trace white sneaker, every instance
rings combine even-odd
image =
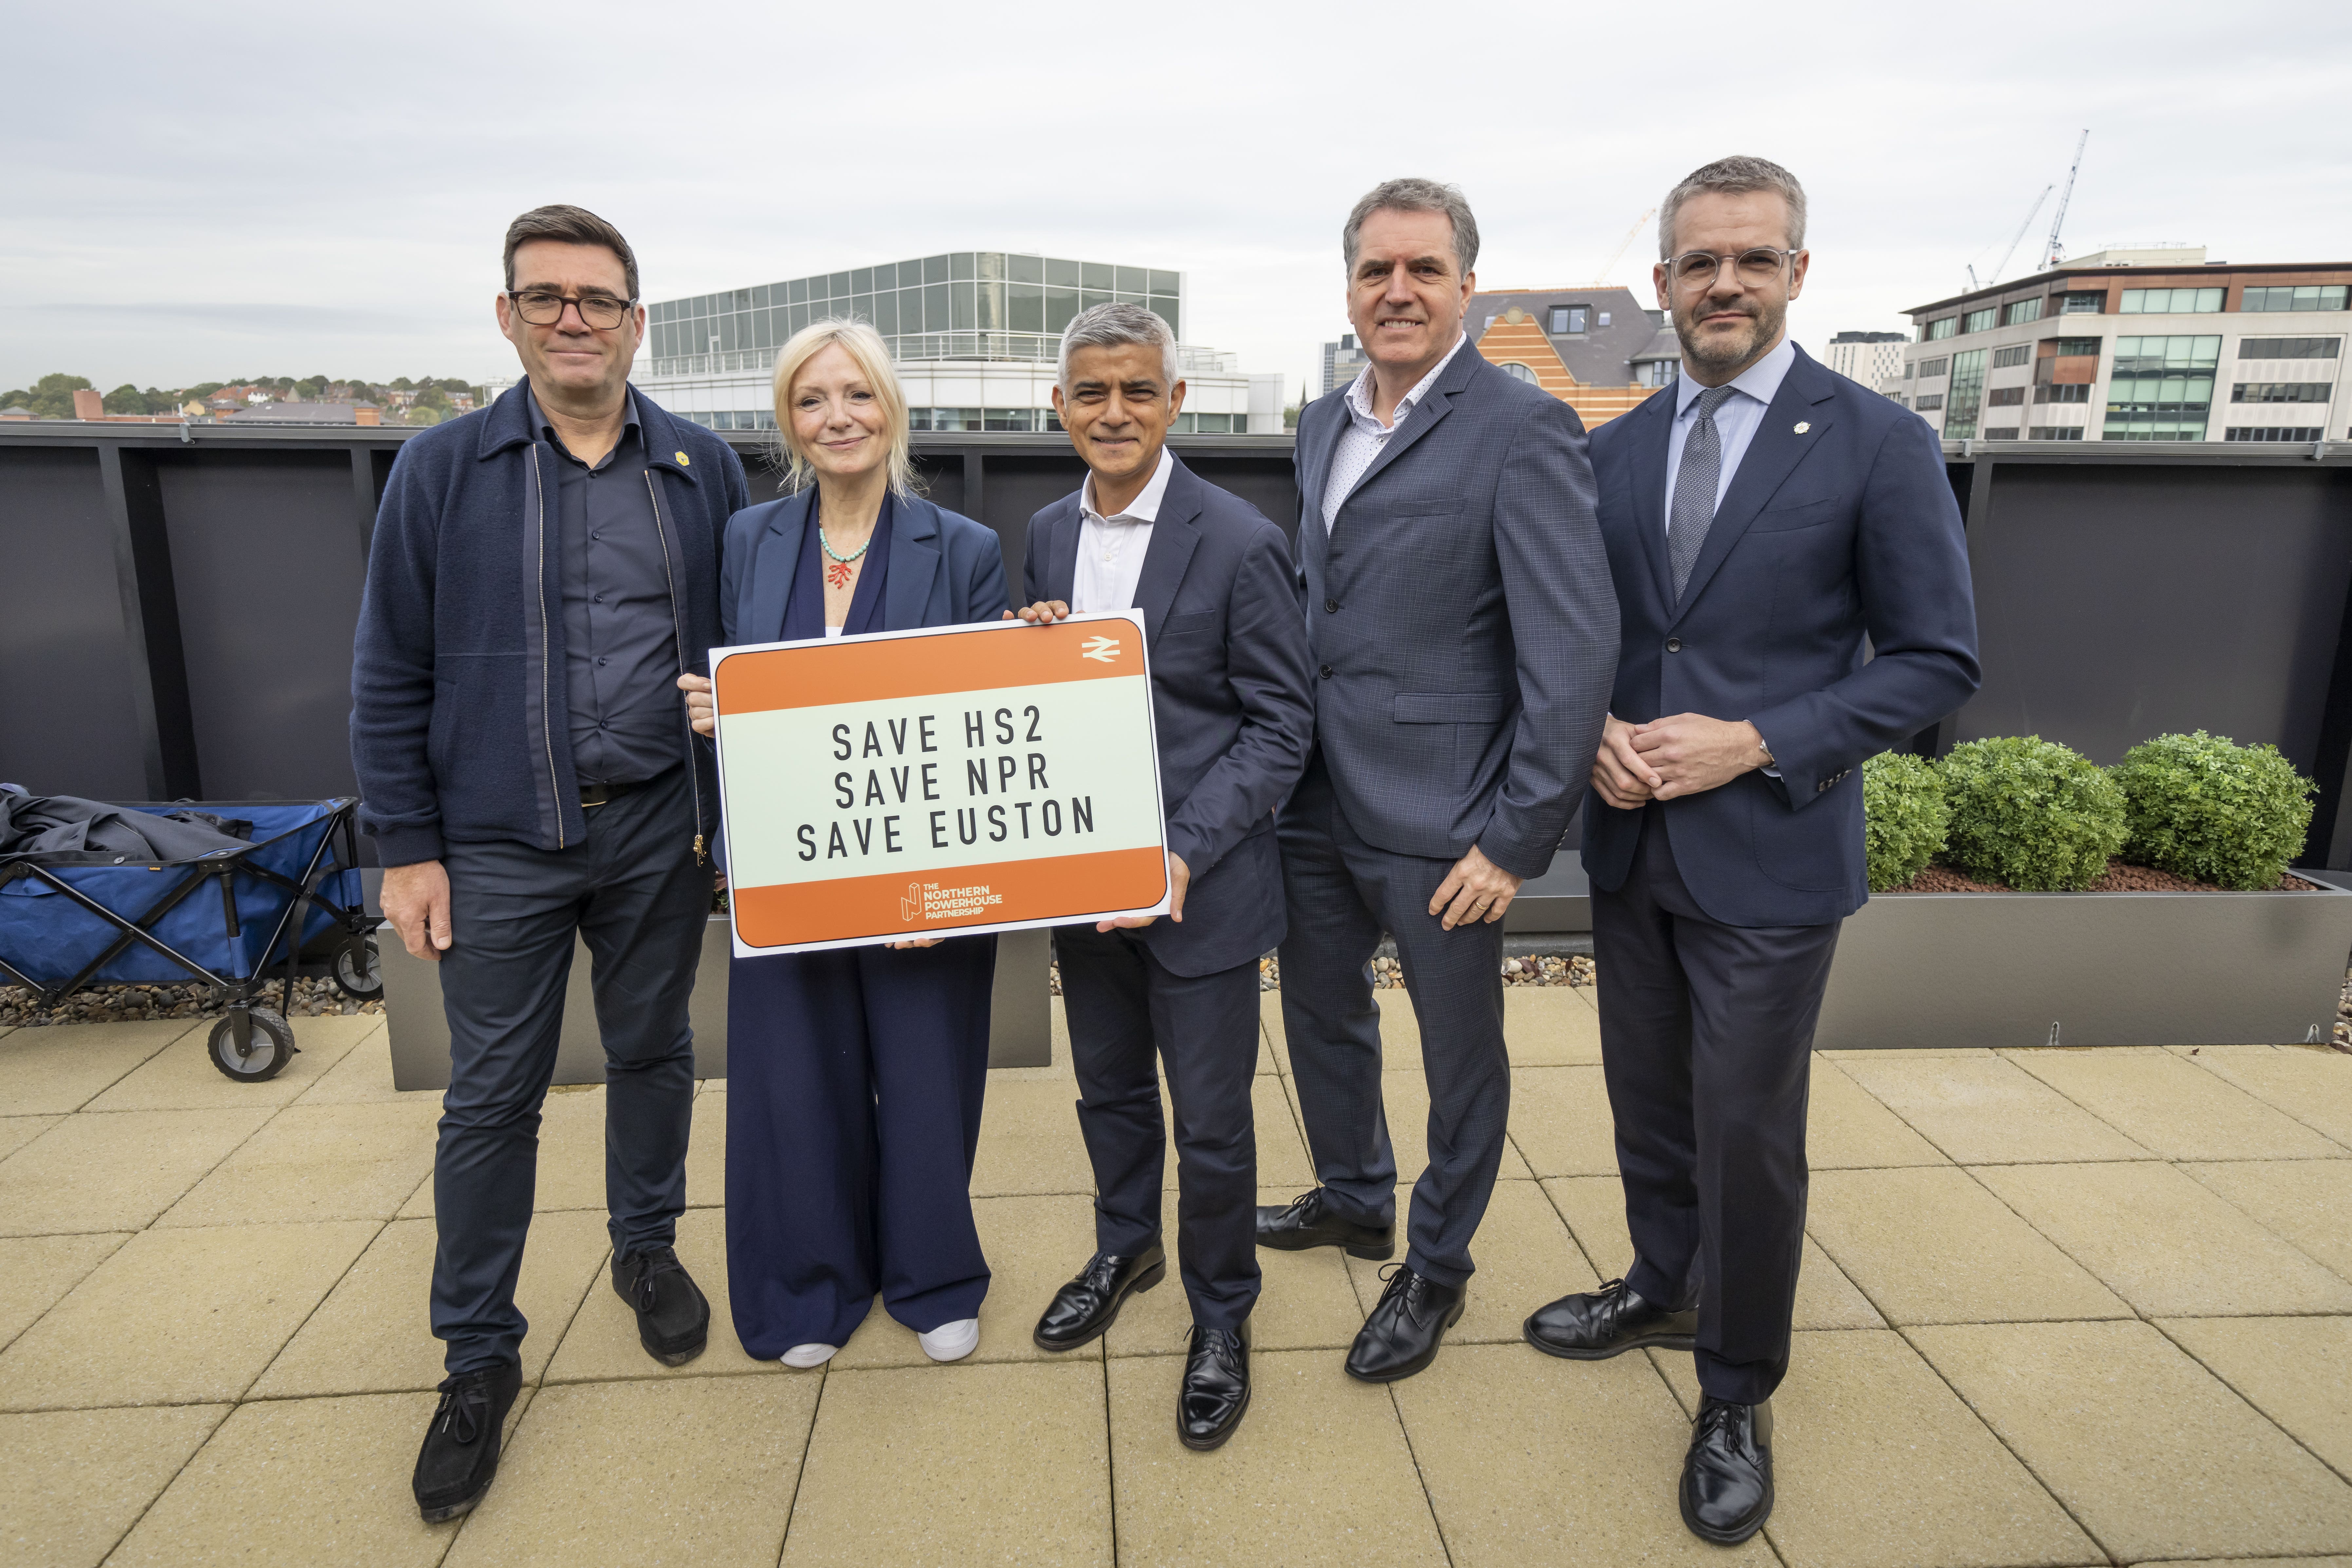
[[[826,1363],[837,1353],[839,1347],[822,1343],[808,1343],[793,1347],[779,1358],[782,1365],[799,1369],[814,1368]]]
[[[950,1322],[919,1336],[920,1345],[927,1356],[937,1363],[951,1363],[967,1357],[976,1349],[979,1340],[979,1322],[976,1317]]]

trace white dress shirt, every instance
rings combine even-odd
[[[1172,456],[1163,445],[1156,471],[1139,494],[1121,513],[1106,518],[1094,504],[1094,479],[1091,473],[1082,486],[1080,500],[1082,518],[1070,608],[1076,614],[1131,609],[1154,526],[1172,470]]]
[[[1721,402],[1714,416],[1721,456],[1715,504],[1717,510],[1770,403],[1795,358],[1793,343],[1785,338],[1769,352],[1728,384],[1735,393]],[[1677,410],[1671,430],[1667,458],[1664,516],[1670,530],[1675,488],[1687,437],[1697,420],[1696,403],[1705,388],[1680,373],[1675,384]]]
[[[1398,402],[1391,422],[1383,426],[1372,410],[1373,369],[1369,363],[1350,385],[1344,397],[1350,421],[1335,446],[1322,495],[1323,518],[1328,534],[1335,523],[1338,510],[1411,411],[1419,405],[1439,374],[1467,342],[1466,333],[1459,335],[1454,347]]]

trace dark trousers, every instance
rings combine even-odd
[[[1166,1139],[1155,1058],[1165,1062],[1179,1167],[1178,1252],[1181,1275],[1196,1324],[1235,1330],[1249,1317],[1261,1286],[1255,1246],[1255,1168],[1252,1091],[1258,1046],[1258,978],[1255,960],[1203,976],[1178,975],[1158,962],[1138,931],[1097,931],[1090,924],[1056,927],[1055,940],[1080,1099],[1076,1110],[1097,1181],[1097,1248],[1131,1257],[1160,1237]]]
[[[1701,911],[1678,874],[1662,807],[1649,805],[1629,879],[1618,892],[1592,891],[1592,909],[1604,1065],[1636,1263],[1626,1281],[1643,1297],[1679,1308],[1696,1299],[1699,1311],[1696,1370],[1704,1392],[1749,1405],[1769,1397],[1786,1373],[1808,1190],[1805,1132],[1811,1047],[1840,925],[1753,928],[1722,925]]]
[[[692,784],[683,765],[635,793],[588,810],[585,840],[552,853],[513,842],[447,843],[443,857],[451,889],[453,945],[437,962],[451,1043],[451,1081],[444,1098],[435,1169],[437,1242],[430,1316],[453,1375],[516,1362],[528,1324],[513,1300],[533,1205],[541,1109],[554,1069],[575,930],[591,952],[593,992],[606,1065],[606,1182],[610,1235],[617,1255],[671,1245],[685,1199],[684,1168],[695,1084],[688,1003],[711,899],[712,869],[696,862]]]
[[[1381,1052],[1370,963],[1384,930],[1395,938],[1406,990],[1419,1023],[1430,1104],[1427,1130],[1429,1163],[1413,1187],[1406,1261],[1417,1273],[1457,1288],[1474,1272],[1469,1246],[1489,1201],[1503,1150],[1511,1093],[1503,1025],[1502,922],[1464,924],[1446,931],[1427,905],[1454,862],[1380,850],[1354,833],[1317,755],[1278,823],[1289,931],[1280,949],[1283,1016],[1290,1063],[1318,1183],[1336,1209],[1362,1220],[1385,1224],[1392,1218],[1397,1173],[1381,1101]]]
[[[995,937],[951,937],[929,949],[863,948],[734,959],[730,969],[726,1189],[729,1278],[733,1321],[746,1352],[771,1360],[801,1343],[845,1344],[880,1293],[890,1317],[920,1333],[977,1314],[990,1282],[969,1195],[986,1082]]]

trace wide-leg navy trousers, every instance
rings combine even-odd
[[[980,1129],[987,1066],[995,937],[952,937],[929,949],[894,950],[879,946],[732,960],[730,985],[726,1187],[730,1291],[736,1332],[750,1355],[771,1360],[803,1343],[845,1344],[880,1293],[891,1317],[920,1333],[976,1314],[990,1284],[968,1191]]]

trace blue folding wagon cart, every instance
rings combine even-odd
[[[287,1014],[296,974],[327,974],[347,996],[370,1001],[383,994],[373,935],[379,921],[365,912],[351,797],[310,804],[135,804],[117,808],[156,815],[201,813],[233,825],[245,842],[189,859],[156,861],[82,850],[0,855],[0,980],[34,991],[45,1009],[92,984],[205,984],[227,1012],[212,1028],[208,1051],[218,1070],[238,1081],[264,1081],[278,1073],[297,1050]],[[262,1005],[275,968],[280,987],[278,1009]]]

